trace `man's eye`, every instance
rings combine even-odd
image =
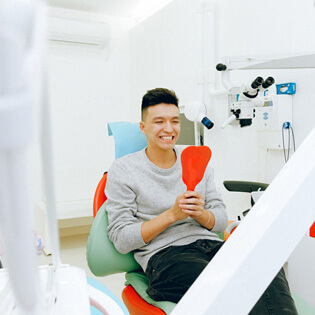
[[[164,123],[161,121],[156,121],[157,125],[158,124]]]
[[[172,122],[175,124],[179,124],[181,122],[177,120],[176,120]]]

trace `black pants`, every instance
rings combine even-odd
[[[182,297],[192,284],[218,251],[224,243],[217,241],[203,240],[199,240],[194,243],[182,246],[171,246],[162,250],[150,258],[146,272],[149,282],[149,286],[147,290],[148,295],[155,300],[160,301],[165,300],[177,303]],[[280,271],[255,305],[249,314],[273,314],[277,315],[286,314],[298,314],[291,296],[288,283],[285,276],[283,268]]]

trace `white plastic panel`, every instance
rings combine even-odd
[[[231,314],[240,315],[248,313],[298,244],[314,220],[315,215],[314,200],[315,172],[315,127],[310,134],[268,188],[237,229],[195,282],[173,311],[172,315],[183,314]]]

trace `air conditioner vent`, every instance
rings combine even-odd
[[[68,45],[81,45],[99,48],[105,48],[109,46],[110,38],[110,25],[104,20],[102,16],[94,14],[71,10],[51,8],[48,15],[48,39],[52,42]]]

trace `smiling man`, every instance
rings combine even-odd
[[[180,115],[178,105],[178,100],[174,92],[163,88],[156,88],[147,92],[142,98],[142,120],[140,124],[140,129],[145,135],[147,139],[147,147],[141,151],[128,155],[116,160],[109,170],[105,192],[107,197],[107,208],[109,222],[108,233],[117,250],[122,253],[134,252],[134,257],[148,277],[149,285],[147,292],[153,299],[178,302],[221,247],[223,243],[215,232],[223,232],[227,225],[227,216],[225,206],[215,187],[213,170],[209,165],[200,183],[196,186],[195,191],[187,191],[182,179],[181,150],[175,146],[180,133]],[[292,302],[284,275],[282,270],[270,287],[274,289],[267,303],[261,299],[255,306],[253,314],[270,314],[263,311],[269,306],[273,307],[277,303],[291,309]],[[282,292],[286,298],[281,297]]]
[[[142,120],[140,124],[140,129],[145,135],[147,139],[147,147],[140,151],[123,157],[115,161],[109,170],[106,189],[109,224],[108,233],[117,250],[123,253],[134,251],[135,258],[148,276],[150,284],[149,295],[158,300],[168,300],[177,302],[190,286],[211,258],[223,244],[215,232],[223,232],[227,225],[227,216],[224,204],[215,187],[212,168],[208,167],[203,178],[194,191],[186,191],[186,187],[182,180],[182,169],[180,160],[181,150],[175,146],[180,133],[180,114],[178,106],[178,100],[174,92],[163,88],[157,88],[147,92],[142,99]],[[160,262],[165,260],[166,268],[171,270],[164,273],[170,278],[172,274],[176,277],[167,284],[163,275],[159,274],[155,265],[156,259]],[[173,249],[183,251],[185,257],[170,261],[167,252],[173,256]],[[170,296],[166,296],[160,283],[165,289],[170,290]],[[195,257],[201,262],[195,265]],[[201,261],[198,257],[198,253],[203,256]],[[186,251],[185,246],[192,247]],[[187,274],[187,268],[192,270]]]

